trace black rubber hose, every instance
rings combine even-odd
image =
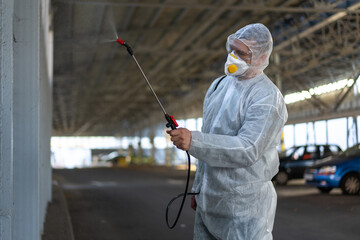
[[[188,152],[189,151],[186,151],[188,159],[188,168],[186,184],[184,192],[171,199],[167,206],[166,211],[166,223],[169,228],[172,229],[175,227],[178,221],[182,211],[186,198],[187,195],[197,195],[200,193],[189,193],[187,192],[188,190],[190,175],[191,162],[190,161],[190,156]],[[184,196],[183,197],[178,213],[174,223],[171,226],[169,223],[168,215],[169,209],[171,205],[174,201],[182,196]]]

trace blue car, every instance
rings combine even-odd
[[[334,188],[341,188],[343,194],[350,195],[355,195],[359,194],[360,190],[360,143],[335,156],[326,158],[322,161],[311,167],[306,169],[304,176],[305,180],[308,185],[315,186],[323,193],[328,193]]]
[[[304,174],[306,168],[312,166],[326,157],[336,155],[343,151],[341,149],[338,145],[330,144],[332,145],[315,144],[317,145],[311,145],[295,146],[290,148],[284,152],[279,155],[280,164],[279,167],[279,172],[274,176],[273,180],[279,185],[286,185],[289,180],[294,179],[299,179],[303,178]]]

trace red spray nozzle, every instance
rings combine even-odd
[[[125,43],[126,42],[121,39],[119,38],[118,37],[116,41],[123,46],[125,46],[127,49],[128,53],[132,56],[133,56],[133,52],[130,46]]]
[[[123,45],[125,43],[122,39],[118,38],[117,39],[116,41],[120,44]]]

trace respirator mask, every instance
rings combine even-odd
[[[227,76],[240,76],[244,74],[249,68],[250,67],[248,63],[247,63],[242,59],[235,54],[235,51],[232,51],[232,52],[228,54],[227,60],[225,64],[224,71]]]

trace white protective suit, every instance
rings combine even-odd
[[[204,102],[202,132],[192,131],[192,138],[189,153],[199,159],[196,175],[192,191],[201,193],[196,196],[197,206],[194,230],[194,239],[204,240],[211,239],[234,240],[238,239],[253,240],[272,239],[272,230],[274,221],[277,199],[276,193],[271,180],[278,170],[279,163],[277,147],[280,141],[282,130],[287,118],[286,106],[281,93],[261,70],[258,75],[250,79],[244,80],[231,76],[227,76],[218,84],[220,78],[216,79],[208,90]]]

